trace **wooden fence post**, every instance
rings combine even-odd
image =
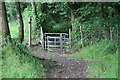
[[[55,45],[56,47],[57,46],[56,41],[57,43],[56,38],[54,38],[54,40],[55,44],[54,42]],[[55,47],[56,51],[58,49]]]
[[[83,42],[83,38],[82,27],[80,25],[80,29],[81,39],[81,43],[82,47],[84,47]]]
[[[47,49],[47,37],[45,33],[45,41],[44,39],[45,43],[45,49]]]
[[[62,41],[62,34],[60,32],[60,47],[62,53],[63,44]]]
[[[32,22],[31,16],[28,21],[29,25],[28,23],[29,27],[28,25],[29,30],[29,34],[28,41],[29,39],[28,44],[30,47],[31,45],[31,20]]]
[[[44,48],[44,42],[43,31],[43,30],[41,26],[41,43],[43,50]]]
[[[70,50],[72,46],[71,45],[71,29],[69,29],[69,38]]]

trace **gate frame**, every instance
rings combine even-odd
[[[66,36],[67,34],[68,38],[67,37],[66,39],[68,39],[67,42],[69,45],[70,50],[71,48],[71,30],[69,28],[69,34],[67,33],[43,33],[43,30],[41,26],[41,31],[40,42],[42,46],[43,49],[47,49],[47,35],[55,35],[53,34],[58,35],[59,35],[60,39],[61,37],[60,41],[61,39],[60,43],[61,47],[60,46],[61,50],[61,52],[63,47],[64,47],[62,42],[62,38],[64,34]],[[64,40],[65,40],[65,38],[64,36]],[[70,36],[68,36],[68,35],[69,35]]]
[[[47,40],[48,42],[48,37],[50,37],[54,39],[56,38],[60,38],[60,50],[62,53],[63,45],[63,40],[62,41],[63,37],[64,37],[64,39],[67,39],[69,38],[65,38],[65,35],[66,36],[68,36],[68,33],[44,33],[45,41],[44,39],[45,47],[46,48],[43,48],[48,50],[47,46],[49,46]],[[55,35],[53,34],[58,35],[57,37],[51,36],[48,35]],[[69,40],[67,40],[67,41],[68,41]]]

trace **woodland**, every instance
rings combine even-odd
[[[119,58],[118,55],[120,47],[119,45],[120,39],[120,6],[120,2],[0,2],[0,17],[2,20],[1,24],[3,28],[0,28],[0,36],[2,36],[1,40],[0,57],[1,58],[0,63],[0,74],[1,78],[47,78],[47,73],[48,69],[44,66],[43,61],[44,63],[44,59],[39,58],[32,55],[31,46],[28,46],[28,41],[29,31],[28,27],[29,22],[29,18],[31,18],[31,38],[32,40],[40,38],[41,32],[40,28],[42,27],[43,31],[43,33],[69,33],[69,30],[71,30],[71,46],[70,53],[59,54],[61,55],[59,56],[64,56],[70,58],[70,59],[89,61],[89,64],[87,69],[85,70],[90,73],[88,74],[84,77],[82,78],[117,78],[120,76],[118,73],[119,70],[118,65],[120,64],[118,61]],[[55,60],[54,59],[50,58],[46,59],[51,62]],[[59,70],[58,73],[62,75],[63,70]],[[36,45],[41,45],[38,39],[38,44]],[[58,77],[56,78],[60,78],[62,77]],[[51,73],[48,74],[52,74],[52,71]]]

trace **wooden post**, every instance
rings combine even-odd
[[[54,45],[57,46],[56,42],[56,38],[54,38],[54,43],[55,41]],[[55,47],[56,52],[57,51],[57,47]]]
[[[30,16],[28,23],[29,23],[28,29],[29,27],[29,38],[28,41],[29,39],[28,45],[31,46],[31,22],[32,20]]]
[[[81,43],[82,47],[84,47],[83,42],[83,36],[82,31],[82,27],[80,25],[80,29],[81,39]]]
[[[63,48],[62,39],[62,34],[60,32],[60,48],[62,53],[62,46]]]
[[[48,43],[49,39],[49,36],[47,36],[47,49],[49,50],[50,49],[49,46],[49,41]]]
[[[47,48],[46,45],[47,47],[47,43],[46,40],[47,42],[47,37],[45,33],[45,50]]]
[[[67,47],[66,40],[67,40],[66,35],[64,35],[63,42],[64,53],[65,52],[66,52]]]
[[[71,45],[71,29],[69,29],[69,38],[70,50],[72,46]]]
[[[41,43],[43,50],[44,48],[44,42],[43,33],[42,26],[41,29]]]

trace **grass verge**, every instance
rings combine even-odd
[[[16,44],[6,44],[8,45],[3,48],[2,58],[3,56],[2,69],[2,77],[5,78],[41,78],[45,77],[45,73],[46,69],[43,66],[40,59],[37,58],[32,56],[32,55],[26,53],[30,53],[27,47],[21,44],[17,43],[18,44],[14,43]]]
[[[81,59],[90,60],[94,62],[95,63],[91,64],[87,70],[87,71],[91,73],[87,76],[90,78],[118,78],[118,50],[116,46],[116,43],[114,41],[104,40],[102,41],[86,47],[81,50],[80,53],[73,54],[69,56],[70,58]]]

